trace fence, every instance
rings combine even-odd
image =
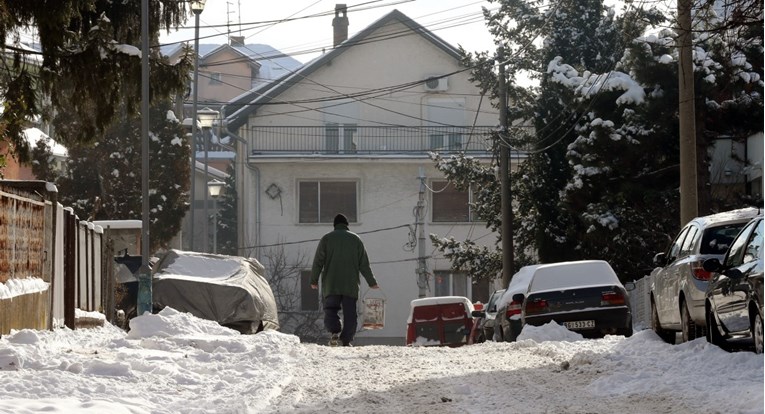
[[[651,326],[651,307],[650,302],[651,282],[652,278],[649,274],[634,282],[635,288],[629,292],[630,301],[633,320],[633,326],[636,330],[649,329]]]
[[[57,200],[57,190],[52,184],[40,181],[22,181],[0,180],[0,335],[9,333],[11,329],[49,329],[64,326],[75,329],[75,309],[103,312],[110,321],[113,314],[113,280],[111,266],[113,254],[101,227],[79,219],[70,208],[63,207]]]

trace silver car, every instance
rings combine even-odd
[[[705,311],[705,293],[712,274],[703,268],[703,261],[712,258],[722,260],[732,240],[750,219],[762,213],[758,208],[746,208],[695,218],[682,228],[665,253],[657,253],[653,259],[656,268],[652,271],[651,300],[651,327],[661,338],[670,343],[674,343],[677,331],[681,331],[683,343],[704,335],[706,326]]]

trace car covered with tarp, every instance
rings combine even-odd
[[[170,307],[182,312],[187,312],[199,318],[215,321],[224,326],[237,330],[242,333],[254,333],[264,330],[279,328],[277,309],[272,289],[264,276],[266,270],[256,259],[232,256],[175,250],[168,250],[152,268],[153,279],[152,288],[152,296],[153,308],[155,312],[165,307]]]

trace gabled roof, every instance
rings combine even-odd
[[[272,100],[295,84],[291,79],[302,79],[308,76],[352,47],[363,45],[363,40],[377,30],[393,22],[402,23],[415,33],[418,34],[455,59],[460,60],[459,51],[451,45],[396,9],[379,19],[333,49],[296,70],[268,84],[258,87],[231,100],[224,108],[223,115],[231,130],[235,130],[246,123],[249,116],[253,114],[259,106]]]
[[[256,68],[260,68],[261,64],[254,57],[249,54],[243,52],[241,48],[233,47],[227,44],[223,44],[214,49],[203,56],[204,57],[200,56],[200,66],[204,66],[207,62],[210,59],[217,54],[222,52],[228,50],[242,58],[242,60],[248,63],[251,67]]]

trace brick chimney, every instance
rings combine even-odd
[[[349,22],[347,16],[347,8],[346,4],[336,4],[335,11],[335,16],[332,22],[333,28],[334,38],[333,43],[333,47],[336,47],[343,42],[348,39],[348,28]]]
[[[230,46],[244,46],[244,36],[229,36]]]

